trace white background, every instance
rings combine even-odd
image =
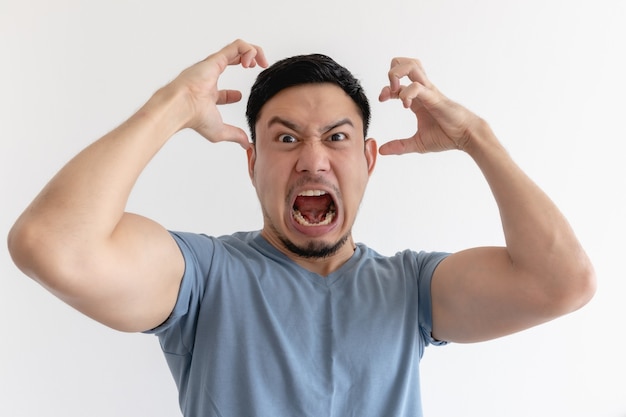
[[[596,266],[600,285],[595,299],[582,310],[537,328],[491,342],[428,349],[422,363],[423,399],[426,416],[505,417],[626,417],[626,317],[624,263],[626,170],[624,161],[626,73],[626,2],[621,0],[567,1],[436,0],[258,1],[101,1],[0,0],[0,235],[5,236],[14,220],[55,172],[78,151],[123,121],[157,89],[190,65],[238,37],[264,46],[271,62],[293,54],[319,52],[333,56],[361,79],[374,105],[371,133],[380,143],[414,133],[414,120],[397,102],[381,104],[376,100],[392,56],[420,57],[432,81],[447,95],[486,118],[517,162],[554,198],[574,227]],[[168,416],[179,416],[175,387],[154,336],[118,333],[93,322],[66,306],[17,270],[5,249],[0,249],[0,417]],[[439,154],[380,157],[354,230],[355,238],[388,255],[405,248],[452,251],[474,246],[503,244],[497,209],[476,166],[460,151]],[[127,208],[153,218],[171,229],[221,234],[261,227],[259,206],[247,176],[244,153],[236,144],[211,145],[189,130],[170,141],[141,177]],[[247,92],[258,70],[230,69],[220,85]],[[225,120],[244,127],[244,103],[222,109]]]

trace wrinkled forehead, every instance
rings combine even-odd
[[[317,84],[307,84],[290,87],[282,90],[270,99],[262,106],[255,124],[257,129],[266,129],[278,124],[298,131],[313,127],[320,131],[327,131],[340,124],[349,126],[359,131],[363,131],[363,117],[357,103],[338,86],[331,83],[321,83]]]

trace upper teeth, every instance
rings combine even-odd
[[[319,196],[327,194],[325,191],[321,190],[306,190],[299,193],[298,196]]]

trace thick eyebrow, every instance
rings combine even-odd
[[[278,116],[273,116],[269,121],[267,125],[269,127],[270,127],[275,124],[280,124],[292,130],[296,131],[300,131],[300,129],[298,125],[292,122],[282,118]]]
[[[345,118],[326,126],[321,129],[320,130],[321,133],[325,133],[344,125],[348,125],[354,128],[354,124],[352,122],[349,118]]]
[[[288,128],[297,132],[301,131],[301,127],[295,123],[277,116],[275,116],[270,119],[268,123],[268,128],[275,124],[280,124]],[[354,128],[354,125],[350,118],[344,118],[321,128],[319,130],[320,133],[325,133],[344,125],[348,125]]]

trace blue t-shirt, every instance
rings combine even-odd
[[[267,242],[259,232],[246,232],[217,238],[196,234],[172,232],[185,258],[185,271],[175,308],[167,321],[151,332],[157,334],[179,391],[180,406],[186,417],[312,416],[341,417],[421,416],[419,362],[427,344],[444,344],[432,339],[430,284],[434,269],[447,254],[404,251],[392,257],[383,256],[359,243],[354,255],[336,271],[324,277],[302,268]]]

